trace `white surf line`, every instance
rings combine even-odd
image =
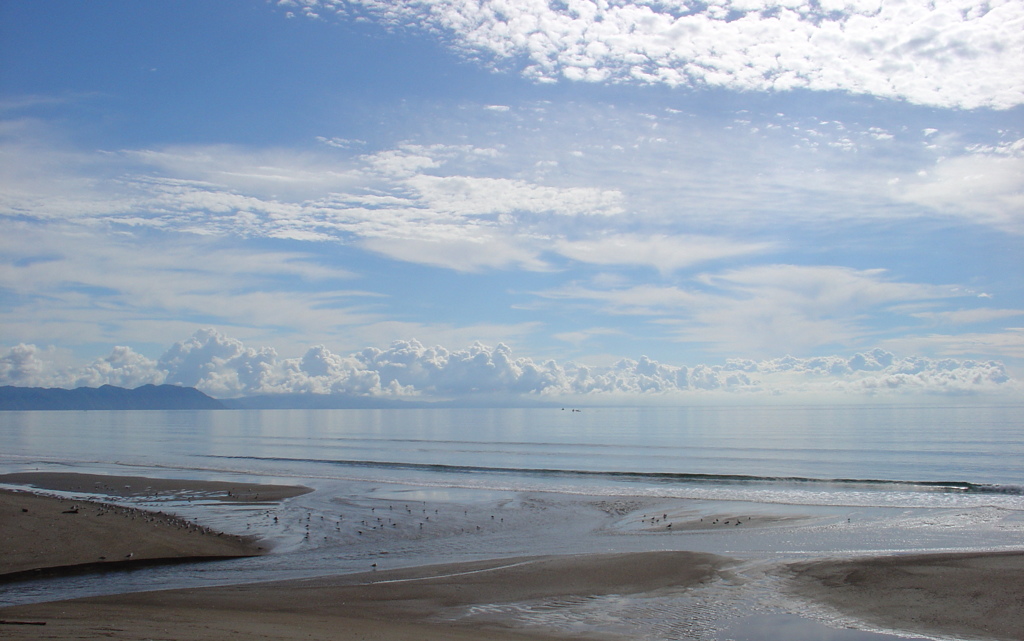
[[[422,581],[462,576],[474,574],[494,571],[522,566],[537,563],[545,559],[534,559],[505,565],[460,572],[438,575],[400,579],[385,580],[369,582],[360,585],[375,585]]]

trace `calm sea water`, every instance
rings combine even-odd
[[[602,487],[627,483],[705,499],[745,493],[760,501],[782,492],[782,499],[800,501],[801,494],[827,492],[836,500],[871,493],[875,500],[940,500],[943,494],[977,494],[984,500],[1021,494],[1024,483],[1024,406],[886,406],[784,407],[608,408],[578,411],[553,409],[445,409],[272,411],[0,412],[0,463],[9,468],[55,463],[154,467],[205,473],[221,471],[288,478],[360,478],[474,487],[492,485],[510,489],[546,484]]]

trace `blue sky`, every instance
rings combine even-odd
[[[683,399],[707,392],[747,395],[1019,393],[1024,370],[1024,6],[1019,2],[582,2],[356,1],[64,2],[10,0],[0,5],[0,217],[0,384],[41,385],[184,383],[220,396],[295,391],[442,398],[469,393]]]

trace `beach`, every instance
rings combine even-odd
[[[570,597],[680,589],[712,579],[727,560],[711,555],[667,552],[659,553],[520,558],[262,584],[133,594],[0,609],[0,619],[47,623],[25,631],[25,638],[62,639],[113,631],[118,639],[168,638],[207,640],[227,638],[234,633],[257,639],[294,639],[319,638],[340,639],[544,639],[589,638],[514,627],[500,617],[484,621],[460,622],[458,618],[469,607],[494,603],[553,601]]]
[[[985,553],[915,554],[839,561],[829,560],[789,566],[794,591],[808,599],[827,604],[843,614],[884,627],[923,633],[958,637],[1018,641],[1024,637],[1024,552]]]
[[[352,639],[627,639],[620,631],[574,630],[571,625],[540,625],[514,613],[558,608],[567,603],[623,598],[664,599],[738,581],[732,572],[738,561],[724,555],[670,549],[653,551],[503,557],[495,550],[495,558],[246,584],[130,593],[0,608],[0,634],[11,639],[62,639],[103,637],[119,639]],[[229,499],[283,500],[310,491],[302,487],[242,485],[236,483],[80,475],[4,476],[4,483],[23,482],[26,491],[0,491],[0,531],[5,549],[0,572],[11,578],[49,567],[51,573],[95,570],[101,562],[126,565],[273,554],[262,541],[232,533],[218,532],[175,516],[105,503],[42,495],[43,489],[70,491],[101,487],[108,493],[182,493]],[[1018,639],[1024,622],[1024,553],[974,553],[821,560],[778,566],[774,572],[793,596],[880,628],[981,639]],[[771,522],[748,518],[743,527],[770,527]],[[645,529],[660,530],[664,525],[656,522]]]
[[[33,492],[0,490],[0,539],[4,552],[0,557],[0,577],[28,573],[119,565],[252,556],[264,553],[265,548],[252,537],[226,534],[166,513],[129,507],[106,502],[45,495]],[[301,487],[255,486],[244,484],[106,476],[71,473],[22,473],[0,475],[0,483],[11,485],[23,484],[28,489],[67,492],[96,492],[111,498],[130,496],[163,497],[168,500],[190,500],[193,496],[208,499],[254,500],[261,491],[265,501],[274,501],[311,491]]]
[[[22,485],[41,490],[94,493],[112,497],[140,497],[158,500],[178,501],[183,500],[210,500],[240,502],[276,502],[313,491],[308,487],[205,480],[170,479],[119,475],[115,476],[68,472],[22,472],[18,473],[0,474],[0,484]]]

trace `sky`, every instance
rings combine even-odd
[[[816,0],[416,0],[183,0],[179,2],[4,0],[0,13],[0,385],[61,386],[189,384],[217,397],[296,392],[427,399],[574,399],[583,402],[690,402],[697,399],[1021,397],[1024,359],[1024,1]]]

